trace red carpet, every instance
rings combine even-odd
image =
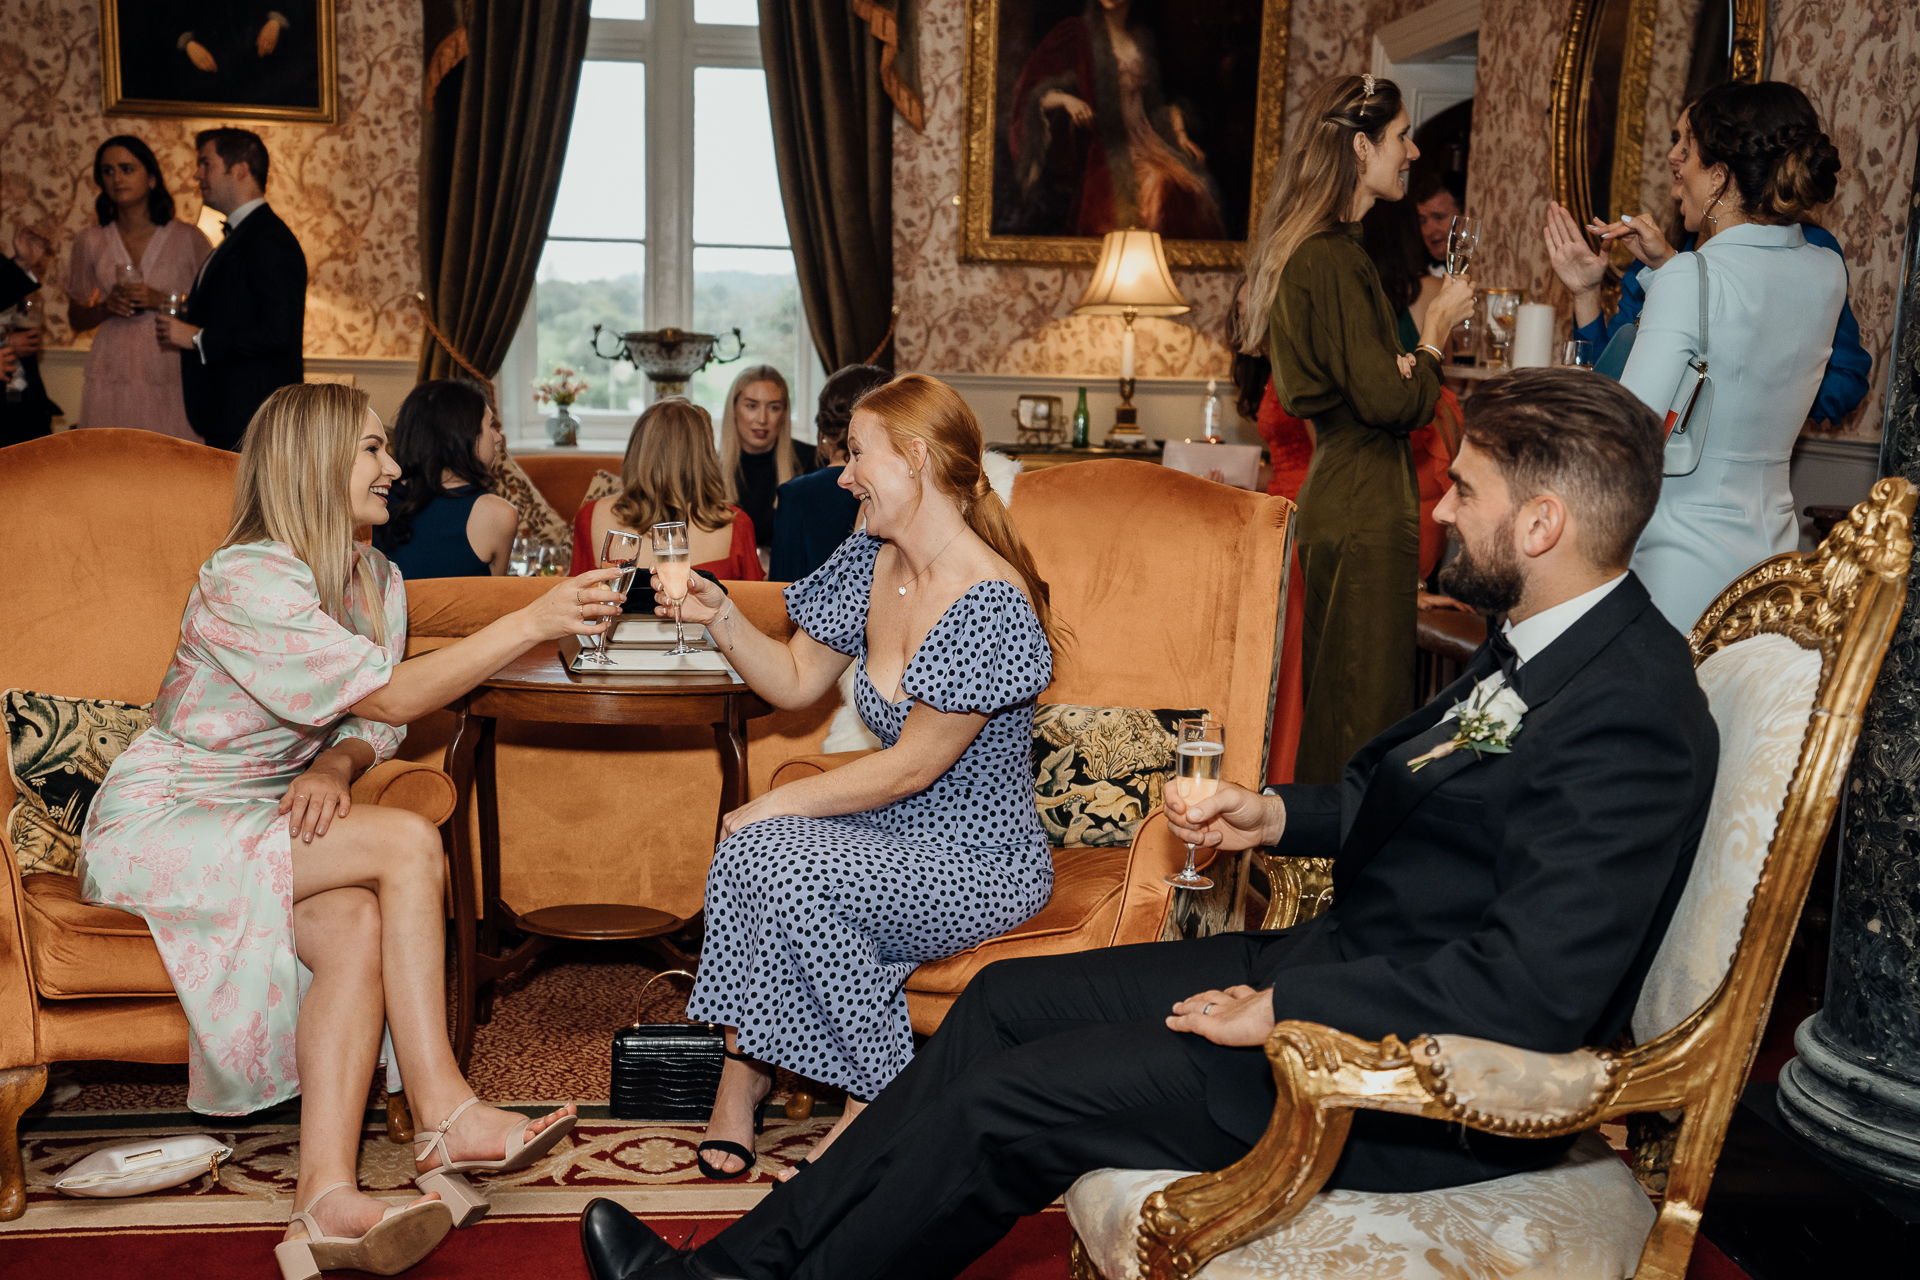
[[[89,1233],[64,1232],[5,1238],[6,1275],[54,1277],[70,1274],[82,1256],[90,1274],[132,1277],[178,1277],[182,1280],[258,1280],[273,1275],[272,1249],[283,1229],[233,1227]],[[575,1217],[539,1219],[511,1216],[452,1233],[430,1258],[406,1274],[412,1280],[585,1280]],[[1069,1234],[1065,1213],[1055,1210],[1025,1220],[989,1254],[964,1273],[963,1280],[1065,1280]],[[646,1218],[650,1225],[677,1244],[690,1237],[703,1243],[733,1218],[661,1215]]]

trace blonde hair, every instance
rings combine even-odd
[[[1295,251],[1309,238],[1342,225],[1359,189],[1360,169],[1352,138],[1363,132],[1376,146],[1401,108],[1401,94],[1393,81],[1349,74],[1326,82],[1308,98],[1298,139],[1277,171],[1263,205],[1258,227],[1250,241],[1245,304],[1241,319],[1240,350],[1257,355],[1266,351],[1272,309],[1284,268]]]
[[[739,470],[742,452],[736,415],[737,402],[747,387],[756,381],[775,382],[787,407],[772,446],[778,483],[785,483],[799,473],[798,459],[791,440],[792,397],[788,383],[782,374],[772,366],[762,364],[747,367],[735,377],[726,396],[721,419],[719,455],[723,470],[730,483]]]
[[[644,411],[634,426],[621,468],[623,488],[610,510],[615,523],[638,532],[660,522],[683,521],[710,532],[727,526],[734,517],[731,488],[714,449],[712,420],[705,409],[678,395],[662,399]]]
[[[896,451],[906,458],[910,441],[919,441],[928,449],[925,466],[935,488],[955,502],[970,529],[1019,572],[1036,615],[1057,659],[1066,637],[1065,628],[1051,616],[1049,585],[1043,580],[1006,507],[992,487],[983,465],[983,433],[975,414],[960,395],[947,384],[925,374],[905,374],[871,390],[854,402],[853,411],[870,413],[878,417]]]
[[[349,630],[355,629],[347,600],[350,572],[357,581],[374,642],[386,645],[384,598],[368,558],[355,553],[350,479],[369,406],[368,393],[337,384],[294,384],[277,389],[258,409],[248,425],[240,453],[231,526],[222,547],[265,541],[285,543],[313,574],[323,612]]]

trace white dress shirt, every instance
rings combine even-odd
[[[1623,582],[1627,575],[1624,571],[1602,585],[1531,616],[1517,624],[1507,622],[1502,631],[1517,654],[1516,669],[1547,648]],[[1468,701],[1481,702],[1507,684],[1505,672],[1496,670],[1476,685]],[[1442,722],[1455,718],[1455,711],[1451,709],[1441,717]]]

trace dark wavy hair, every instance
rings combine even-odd
[[[474,446],[490,404],[481,386],[467,379],[439,379],[418,384],[407,396],[396,415],[392,435],[392,453],[401,467],[403,490],[394,497],[381,538],[396,548],[411,540],[413,519],[435,499],[449,495],[440,478],[449,471],[466,484],[491,492],[489,476],[474,454]]]
[[[831,447],[837,452],[843,452],[854,404],[866,392],[891,380],[893,375],[886,370],[873,365],[848,365],[838,370],[827,379],[819,394],[815,421],[818,445]]]
[[[105,150],[116,146],[127,150],[155,181],[147,199],[149,218],[156,227],[164,227],[175,216],[175,202],[167,188],[155,155],[143,140],[133,135],[116,135],[107,139],[97,148],[93,163],[93,179],[102,189],[95,202],[96,215],[99,225],[105,226],[117,220],[118,206],[105,192],[102,171]]]
[[[1841,162],[1836,148],[1821,127],[1811,103],[1802,91],[1782,82],[1766,81],[1754,84],[1726,83],[1707,91],[1687,111],[1701,163],[1706,166],[1725,164],[1748,218],[1756,222],[1779,225],[1807,221],[1815,207],[1834,199]]]

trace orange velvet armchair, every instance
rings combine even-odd
[[[1101,459],[1020,475],[1015,484],[1012,516],[1049,587],[1054,615],[1073,632],[1042,703],[1206,709],[1227,726],[1223,778],[1255,788],[1266,778],[1292,530],[1290,501],[1225,487],[1148,463]],[[1048,905],[1026,924],[957,955],[918,967],[906,987],[913,1027],[930,1035],[976,972],[995,960],[1160,940],[1175,896],[1163,877],[1180,868],[1186,853],[1157,808],[1144,821],[1131,847],[1055,849],[1055,885]],[[840,765],[861,753],[791,759],[773,777],[774,785]]]
[[[7,602],[6,627],[0,630],[0,687],[145,704],[154,699],[179,639],[179,623],[200,566],[227,534],[236,455],[141,431],[99,429],[70,432],[0,450],[0,510],[8,513],[0,564],[0,598]],[[100,1059],[162,1063],[187,1062],[187,1024],[144,921],[128,912],[81,903],[73,876],[19,873],[12,848],[0,830],[0,1145],[0,1221],[18,1218],[25,1207],[17,1132],[18,1116],[40,1096],[51,1062]],[[444,772],[392,760],[369,771],[353,788],[355,801],[407,807],[439,824],[451,814],[454,790]],[[17,796],[0,769],[0,814],[11,808]]]

